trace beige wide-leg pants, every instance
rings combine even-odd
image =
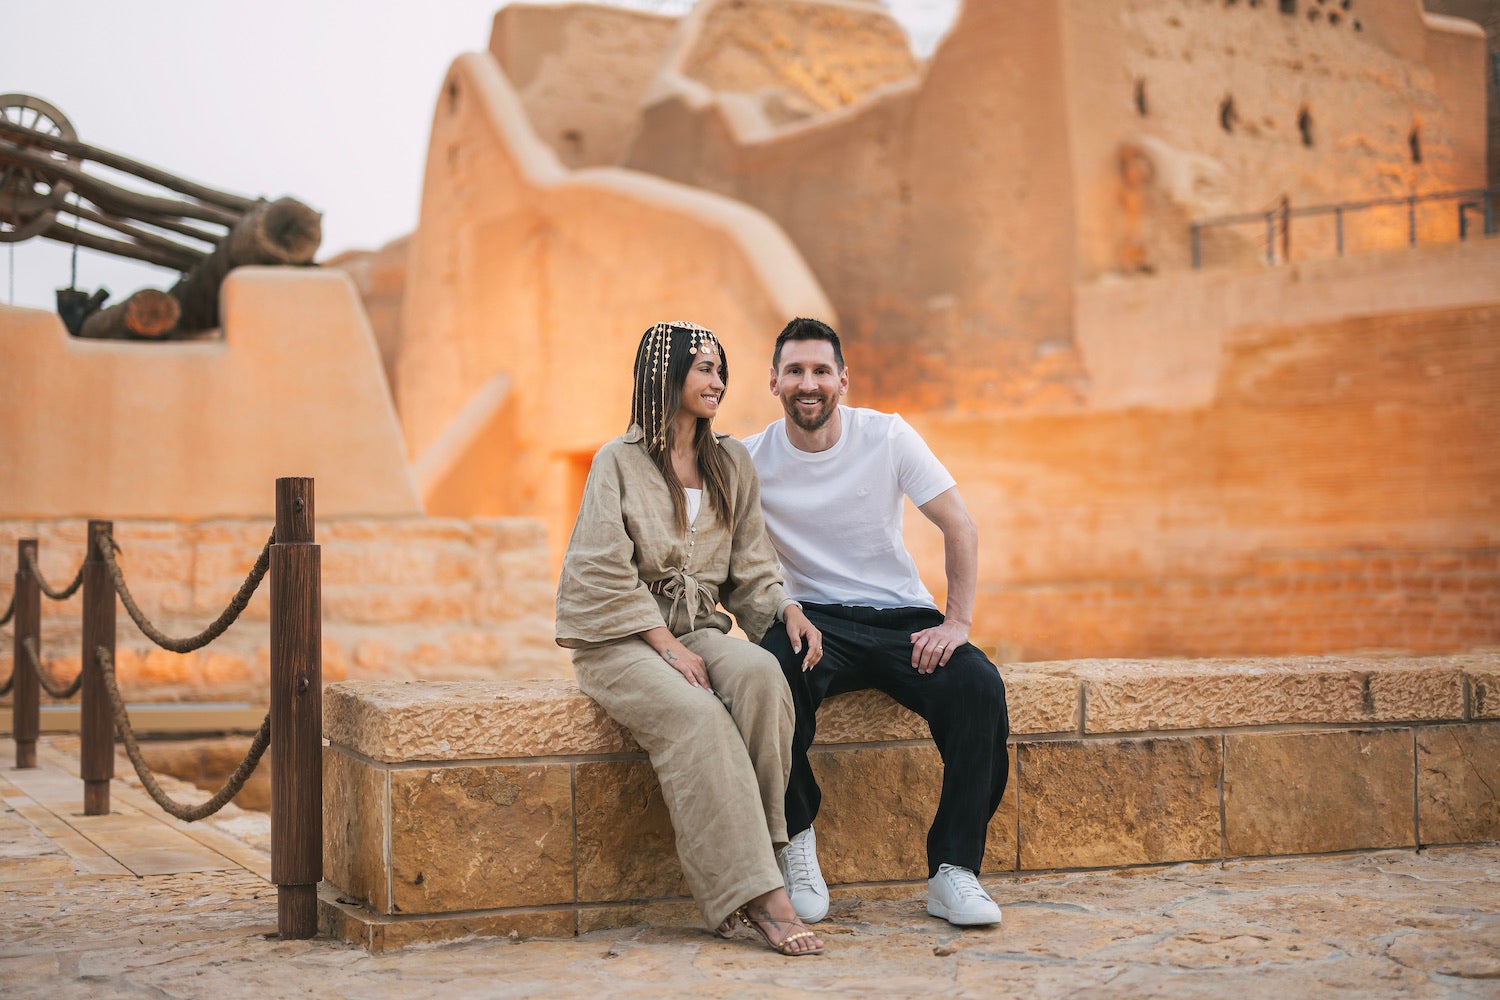
[[[772,845],[787,842],[784,808],[794,718],[791,697],[776,657],[755,645],[713,629],[699,629],[678,638],[704,660],[714,693],[693,686],[641,638],[633,637],[603,646],[573,651],[578,686],[633,735],[650,757],[668,806],[680,861],[689,887],[710,929],[717,926],[747,900],[784,885]]]

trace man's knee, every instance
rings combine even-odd
[[[1004,682],[994,664],[976,647],[967,645],[933,676],[941,676],[942,698],[948,704],[997,713],[1003,716],[1006,708],[1006,691]]]

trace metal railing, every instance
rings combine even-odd
[[[1214,217],[1195,221],[1189,225],[1193,268],[1201,270],[1203,262],[1203,235],[1206,230],[1253,225],[1264,227],[1265,260],[1268,265],[1290,261],[1291,219],[1331,215],[1333,221],[1335,254],[1340,258],[1345,255],[1345,217],[1349,214],[1383,208],[1404,207],[1406,211],[1407,245],[1415,247],[1418,242],[1417,206],[1426,202],[1457,201],[1457,239],[1466,241],[1471,231],[1471,212],[1482,226],[1482,233],[1487,236],[1496,234],[1496,211],[1500,198],[1500,186],[1292,208],[1288,199],[1284,197],[1273,207],[1264,211]]]

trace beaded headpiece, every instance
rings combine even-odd
[[[676,337],[686,337],[690,356],[717,354],[723,358],[723,350],[712,331],[693,323],[676,321],[655,324],[643,335],[636,361],[636,391],[631,422],[641,426],[650,450],[655,451],[665,445],[668,414],[665,407],[668,396],[672,350]]]

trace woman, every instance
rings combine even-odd
[[[655,325],[642,336],[635,361],[631,424],[625,435],[604,445],[594,458],[559,580],[556,641],[571,649],[579,686],[635,737],[652,761],[670,813],[684,875],[708,925],[727,938],[737,917],[784,955],[821,954],[824,943],[798,920],[783,885],[774,850],[788,841],[783,810],[793,722],[791,697],[774,656],[754,644],[774,620],[784,620],[794,645],[813,663],[821,654],[821,636],[782,588],[777,561],[763,526],[756,473],[742,444],[711,429],[727,383],[727,362],[717,338],[705,328],[681,322]],[[727,636],[732,623],[719,604],[733,613],[751,642]]]

